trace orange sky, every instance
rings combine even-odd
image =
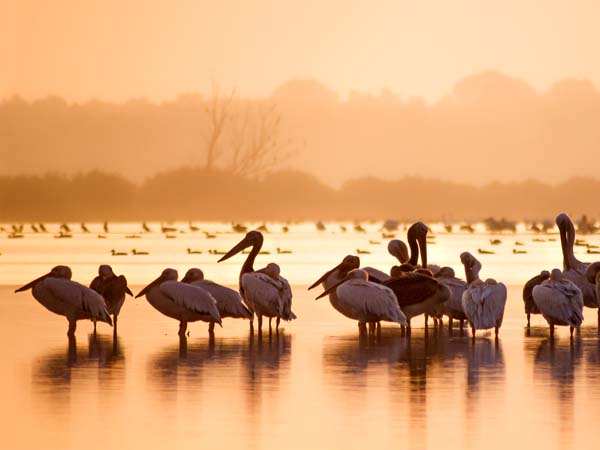
[[[0,97],[17,93],[29,99],[55,93],[71,100],[84,100],[93,97],[119,101],[127,98],[144,96],[157,100],[175,97],[180,91],[209,91],[212,78],[224,86],[236,86],[242,95],[261,96],[270,94],[274,87],[291,78],[316,78],[343,95],[352,89],[375,92],[385,86],[404,96],[420,95],[432,100],[450,91],[453,83],[464,76],[488,68],[497,69],[528,81],[540,90],[563,77],[588,78],[600,87],[600,3],[596,0],[503,0],[415,0],[359,1],[344,0],[310,1],[221,0],[217,1],[73,0],[0,0],[0,53],[5,69],[0,70]]]

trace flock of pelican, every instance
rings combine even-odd
[[[450,331],[456,319],[462,332],[465,321],[470,326],[473,339],[477,330],[493,329],[496,337],[502,324],[507,296],[506,285],[491,278],[480,279],[481,263],[469,252],[460,253],[460,260],[465,272],[465,281],[458,278],[452,268],[429,264],[427,258],[427,226],[420,221],[408,228],[407,237],[408,246],[397,238],[389,242],[388,250],[399,262],[388,270],[360,266],[359,256],[348,255],[311,285],[310,290],[322,284],[323,290],[316,298],[328,297],[333,308],[346,317],[358,322],[359,333],[373,335],[380,332],[382,321],[397,323],[403,334],[410,335],[412,318],[424,314],[426,328],[430,316],[436,327],[441,325],[446,315]],[[145,296],[150,305],[163,314],[179,322],[179,335],[184,337],[189,322],[201,321],[209,323],[209,334],[214,334],[215,323],[221,326],[224,318],[249,319],[251,332],[257,317],[258,333],[262,332],[263,318],[268,318],[270,333],[274,318],[277,332],[281,322],[297,319],[292,310],[292,291],[288,282],[280,273],[280,267],[272,262],[260,270],[254,268],[255,259],[261,252],[264,237],[260,231],[248,231],[242,240],[220,258],[219,263],[243,252],[247,255],[240,270],[238,291],[205,279],[202,270],[191,268],[179,282],[177,270],[168,267],[153,281],[141,290],[135,297]],[[524,284],[523,293],[528,330],[531,314],[541,314],[550,326],[550,336],[554,335],[554,326],[569,326],[571,334],[583,321],[583,307],[598,308],[600,299],[600,262],[584,263],[576,259],[573,250],[575,242],[575,229],[567,214],[559,214],[556,219],[560,234],[564,269],[545,270]],[[133,296],[123,275],[117,276],[109,265],[100,265],[98,274],[89,287],[71,280],[72,272],[68,266],[56,266],[48,273],[19,288],[15,292],[31,290],[35,299],[50,311],[66,317],[69,323],[68,336],[73,338],[78,320],[93,320],[95,331],[97,320],[112,325],[116,336],[118,316],[127,295]],[[600,309],[597,321],[600,329]]]

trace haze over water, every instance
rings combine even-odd
[[[401,336],[398,326],[384,325],[381,340],[359,339],[356,324],[338,314],[325,299],[314,301],[320,290],[306,291],[306,286],[358,247],[373,253],[361,256],[361,263],[385,269],[394,263],[376,225],[365,225],[367,233],[341,232],[337,223],[328,223],[326,232],[318,232],[312,223],[291,225],[289,233],[281,232],[281,224],[268,224],[264,248],[272,253],[257,257],[258,267],[275,260],[292,285],[297,321],[286,323],[280,335],[249,336],[247,322],[227,319],[210,342],[205,323],[192,323],[186,345],[179,342],[176,322],[155,311],[144,299],[127,299],[119,319],[119,337],[114,343],[111,329],[100,323],[97,338],[93,338],[91,322],[79,321],[75,347],[69,347],[64,318],[49,313],[31,297],[31,292],[16,294],[12,291],[60,262],[71,265],[75,280],[88,284],[100,263],[108,263],[127,276],[135,293],[167,267],[178,268],[181,277],[188,267],[202,267],[207,278],[235,287],[244,254],[217,265],[218,256],[207,254],[208,249],[228,250],[242,235],[220,232],[215,239],[206,239],[202,233],[183,232],[171,240],[158,233],[147,233],[140,239],[125,239],[125,235],[139,231],[139,224],[113,224],[106,239],[97,239],[101,224],[88,224],[91,234],[75,233],[72,239],[52,239],[56,224],[48,225],[52,232],[18,239],[0,238],[0,340],[4,359],[1,384],[3,400],[4,448],[204,448],[356,448],[401,446],[409,448],[504,448],[511,446],[538,448],[593,448],[600,411],[600,346],[595,324],[596,310],[584,309],[586,319],[579,335],[570,343],[567,330],[559,327],[554,344],[548,340],[548,327],[541,317],[533,316],[531,336],[525,336],[521,288],[525,281],[543,268],[561,267],[560,243],[556,235],[535,235],[523,232],[505,235],[444,233],[441,225],[432,225],[436,237],[427,250],[430,262],[453,266],[462,277],[458,254],[483,248],[496,250],[496,255],[476,255],[483,262],[482,276],[505,282],[509,288],[507,307],[498,345],[490,333],[479,333],[475,344],[455,331],[451,337],[447,329],[424,332],[422,315],[414,319],[412,338]],[[127,251],[134,248],[151,252],[148,256],[110,257],[109,250]],[[197,223],[202,230],[228,232],[229,224]],[[511,254],[516,240],[524,242],[527,255]],[[201,255],[186,255],[186,247],[204,251]],[[599,235],[586,237],[589,244],[600,244]],[[493,237],[503,240],[499,247],[488,244]],[[293,251],[278,256],[276,247]],[[592,256],[577,254],[587,262]]]

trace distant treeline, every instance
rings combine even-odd
[[[51,174],[40,176],[0,176],[0,222],[66,221],[219,220],[229,221],[258,220],[360,220],[393,218],[403,220],[417,219],[454,221],[479,219],[490,216],[518,219],[538,219],[555,216],[558,211],[579,215],[600,216],[599,192],[600,180],[575,178],[557,185],[549,185],[534,181],[509,184],[492,183],[482,187],[430,179],[407,177],[392,181],[369,178],[355,179],[334,190],[311,175],[293,171],[282,171],[270,174],[260,180],[252,180],[225,171],[183,168],[160,173],[140,184],[133,183],[120,176],[96,171],[71,177]]]

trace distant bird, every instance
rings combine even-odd
[[[188,322],[199,321],[222,323],[215,299],[208,291],[186,283],[178,282],[178,274],[176,270],[167,267],[158,278],[148,285],[137,294],[136,298],[145,295],[149,303],[156,309],[163,314],[179,321],[179,336],[184,337],[187,329]]]
[[[98,276],[93,279],[89,287],[93,290],[98,293],[104,298],[107,310],[109,314],[113,315],[113,332],[116,337],[117,331],[117,324],[118,316],[125,300],[125,295],[127,294],[133,297],[133,294],[128,287],[126,278],[123,275],[117,276],[110,265],[100,265],[98,271]],[[94,333],[96,330],[96,322],[94,319]]]
[[[164,233],[172,233],[177,232],[177,228],[176,227],[172,227],[164,225],[161,225],[161,232]]]
[[[340,225],[339,227],[341,232],[345,232],[347,231],[347,227],[343,225]]]
[[[70,234],[61,230],[58,235],[54,235],[54,238],[72,238],[72,234]]]
[[[68,335],[71,339],[75,334],[77,320],[88,319],[102,321],[112,325],[112,321],[106,306],[105,301],[101,295],[89,288],[71,280],[72,273],[70,268],[66,266],[55,266],[50,272],[17,289],[15,293],[31,289],[35,299],[46,308],[52,312],[66,317],[69,323]]]
[[[269,232],[267,227],[266,224],[263,223],[263,224],[258,227],[257,226],[257,231],[264,232],[262,233],[267,233]]]
[[[450,224],[446,224],[445,226],[444,224],[444,228],[448,234],[452,233],[453,229],[453,226]]]
[[[276,248],[277,254],[290,254],[293,252],[290,250],[286,250],[282,249],[279,247]]]
[[[468,224],[464,224],[460,226],[460,230],[462,231],[466,231],[470,233],[474,233],[475,232],[475,228],[472,225]]]
[[[99,234],[98,233],[97,238],[102,239],[106,239],[107,237],[105,235]]]
[[[490,244],[493,245],[499,245],[503,242],[499,239],[490,239]]]
[[[142,227],[144,231],[145,232],[151,232],[151,229],[150,228],[145,221],[142,223]]]
[[[89,233],[90,231],[83,221],[80,226],[81,226],[82,231],[85,233]]]
[[[199,227],[192,225],[194,224],[190,221],[188,225],[190,231],[195,232],[199,231],[200,229]]]
[[[39,223],[39,227],[41,231],[45,233],[46,231],[47,233],[47,230],[44,224],[43,223]]]
[[[473,255],[468,252],[463,252],[460,257],[465,269],[468,287],[464,293],[462,301],[463,309],[471,326],[473,339],[475,339],[475,331],[494,328],[496,337],[503,320],[504,310],[507,297],[507,291],[506,286],[502,283],[498,283],[492,279],[487,279],[483,282],[479,277],[479,273],[481,268],[481,264]]]
[[[103,225],[103,229],[105,233],[109,233],[109,226],[107,221],[105,221]]]
[[[175,239],[177,236],[176,235],[166,234],[164,235],[166,239]]]
[[[495,252],[493,251],[488,250],[480,248],[478,248],[478,253],[481,254],[495,254]]]
[[[553,269],[549,279],[534,287],[532,291],[533,298],[535,303],[542,315],[550,325],[550,336],[554,337],[554,325],[565,325],[570,327],[571,338],[573,335],[573,330],[581,324],[583,320],[582,310],[584,305],[581,291],[575,284],[565,278],[559,269]]]
[[[149,255],[149,252],[147,251],[140,251],[134,248],[131,252],[134,255]]]
[[[527,254],[527,251],[526,250],[522,250],[514,249],[513,247],[512,252],[514,254]]]
[[[524,243],[520,241],[515,241],[514,245],[517,246],[524,246]]]
[[[374,245],[380,245],[382,241],[372,240],[373,239],[369,240],[369,244]]]
[[[212,234],[206,231],[204,231],[204,232],[206,239],[213,239],[217,237],[216,234]]]
[[[226,260],[247,248],[252,247],[250,252],[241,268],[239,280],[240,294],[251,311],[257,315],[259,332],[262,332],[262,317],[277,318],[277,328],[281,319],[289,321],[297,318],[291,310],[292,294],[288,281],[277,273],[278,269],[271,267],[268,274],[254,269],[254,262],[262,247],[264,238],[260,232],[254,230],[247,233],[245,237],[221,258],[218,262]],[[250,322],[251,331],[253,329],[253,318]]]
[[[384,321],[394,322],[404,326],[408,325],[407,319],[399,307],[395,294],[392,290],[380,284],[368,281],[368,272],[358,269],[352,269],[346,276],[319,295],[317,299],[329,294],[332,305],[345,316],[358,321],[360,333],[366,332],[366,324],[375,322]]]
[[[203,252],[199,250],[192,250],[192,249],[188,247],[186,250],[187,250],[187,254],[202,254]]]
[[[111,255],[114,256],[126,256],[129,254],[126,252],[118,252],[114,249],[111,250]]]
[[[365,250],[357,248],[356,250],[357,254],[370,254],[372,253],[368,250]]]
[[[524,303],[524,307],[527,318],[527,329],[530,329],[530,318],[531,314],[540,314],[540,311],[535,302],[533,298],[533,291],[534,287],[539,285],[546,280],[550,279],[550,274],[547,270],[543,270],[539,274],[528,280],[524,286],[522,295]]]
[[[361,227],[363,226],[359,224],[355,224],[354,227],[354,229],[356,232],[365,233],[366,231],[364,227]]]
[[[40,232],[39,231],[38,226],[37,228],[35,224],[31,224],[31,226],[32,230],[36,233]]]
[[[70,227],[65,223],[64,223],[60,225],[60,230],[64,231],[66,233],[70,233],[71,231]]]
[[[556,223],[559,228],[563,258],[563,274],[564,278],[574,283],[581,291],[583,296],[584,306],[591,308],[598,308],[598,300],[596,297],[596,292],[595,285],[589,281],[585,275],[586,270],[589,266],[589,263],[584,263],[580,261],[575,257],[573,248],[575,240],[575,229],[573,223],[566,214],[562,213],[556,217]],[[598,326],[600,329],[600,310],[599,308],[597,319]]]
[[[318,231],[324,231],[327,229],[322,221],[319,221],[315,224]],[[344,229],[343,231],[345,231]]]
[[[243,225],[239,224],[232,224],[232,230],[237,233],[246,233],[247,231],[247,227]]]
[[[289,232],[289,227],[287,226],[283,226],[282,228],[282,232],[285,233]]]
[[[125,235],[125,238],[130,239],[141,239],[142,237],[141,235],[137,234],[128,234],[130,235]]]
[[[594,283],[595,287],[596,298],[600,299],[600,262],[594,262],[589,265],[586,270],[585,275],[589,283]]]
[[[233,318],[252,319],[252,312],[242,303],[242,299],[239,293],[234,290],[205,279],[202,271],[196,267],[188,270],[181,282],[190,284],[208,291],[215,299],[217,308],[222,319],[227,318]],[[210,334],[214,332],[214,322],[210,322],[209,329]]]

